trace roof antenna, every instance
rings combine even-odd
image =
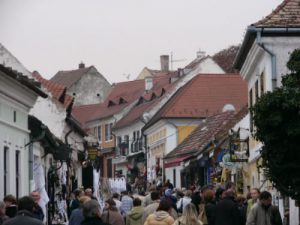
[[[170,68],[171,66],[171,72],[173,69],[173,63],[186,61],[186,59],[175,59],[174,61],[173,56],[173,52],[171,52],[170,55],[170,65],[171,63]]]
[[[130,79],[131,74],[125,74],[124,72],[123,76],[128,80]]]

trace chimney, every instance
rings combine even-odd
[[[197,50],[197,59],[200,59],[205,57],[206,53],[205,51],[201,51],[200,48],[198,52]]]
[[[160,58],[161,66],[161,70],[164,72],[168,72],[169,70],[169,55],[161,55]]]
[[[149,76],[145,77],[145,90],[146,92],[150,91],[153,87],[153,78],[154,77]]]
[[[82,61],[79,65],[79,69],[81,69],[85,68],[85,65]]]
[[[182,77],[184,74],[184,69],[180,68],[178,68],[177,73],[178,77]]]

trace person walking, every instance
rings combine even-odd
[[[148,216],[144,224],[145,225],[171,225],[174,223],[174,219],[169,214],[172,208],[172,207],[169,201],[165,200],[161,200],[159,206],[156,211],[152,214]]]
[[[234,201],[234,197],[235,193],[231,190],[229,189],[224,193],[224,197],[216,206],[216,208],[215,225],[240,225],[241,223],[241,216],[238,207],[237,203]]]
[[[93,194],[93,190],[90,188],[86,188],[88,189],[85,189],[84,195],[89,197],[90,199],[97,200],[97,199]]]
[[[191,200],[192,192],[191,190],[188,190],[184,192],[184,196],[177,201],[177,207],[178,213],[182,214],[183,212],[183,210],[187,204],[188,205],[190,202],[191,204],[192,198]]]
[[[247,203],[247,216],[248,216],[250,211],[255,204],[256,203],[257,203],[259,198],[260,192],[261,191],[257,188],[252,188],[250,192],[251,197],[252,198],[248,200]]]
[[[118,210],[116,206],[116,204],[114,200],[113,199],[109,199],[105,201],[105,207],[103,213],[101,217],[102,221],[108,224],[117,225],[125,225],[124,219]]]
[[[29,196],[25,196],[18,200],[18,211],[16,216],[10,219],[7,220],[2,224],[5,225],[43,225],[43,222],[33,217],[33,212],[35,204],[34,200],[30,197]]]
[[[282,225],[282,219],[279,212],[278,207],[274,206],[272,206],[272,196],[269,192],[265,191],[264,191],[260,194],[259,198],[259,202],[258,202],[253,206],[248,215],[246,225]]]
[[[72,202],[70,208],[70,212],[71,214],[73,210],[78,208],[80,207],[80,203],[79,198],[83,196],[84,196],[84,192],[82,190],[78,189],[77,188],[74,192],[75,199]]]
[[[203,225],[203,224],[198,218],[198,214],[195,205],[193,203],[189,203],[184,207],[182,216],[176,220],[173,224],[174,225]]]
[[[14,218],[12,217],[16,216],[17,212],[17,201],[15,197],[16,196],[14,196],[10,194],[8,195],[6,195],[3,200],[6,206],[6,215],[10,218]]]
[[[209,189],[203,193],[203,198],[205,206],[205,211],[207,222],[208,225],[214,225],[215,223],[216,209],[215,196],[215,192],[213,190]]]
[[[31,191],[31,196],[34,201],[35,204],[34,205],[33,216],[38,219],[42,221],[43,221],[45,216],[44,217],[44,213],[40,205],[39,205],[41,197],[40,198],[40,193],[37,191],[33,191],[32,193]]]
[[[99,203],[95,200],[91,200],[86,202],[83,204],[83,213],[84,219],[81,223],[81,225],[108,225],[101,220],[101,209]]]
[[[121,207],[121,212],[124,217],[126,217],[126,215],[130,212],[133,207],[133,199],[130,197],[129,196],[127,191],[125,191],[124,190],[123,195],[121,199],[121,204],[122,202],[120,209]]]
[[[83,211],[83,206],[86,202],[91,200],[91,198],[87,196],[84,196],[79,199],[80,205],[80,207],[76,209],[73,210],[70,217],[69,221],[69,225],[80,225],[83,220],[84,220]]]
[[[10,218],[5,214],[6,206],[4,202],[2,201],[0,201],[0,225],[2,225],[5,220],[6,222],[6,220]]]
[[[152,185],[149,187],[149,192],[145,197],[142,203],[142,206],[145,207],[146,207],[152,203],[151,197],[151,193],[155,191],[156,191],[156,187]]]
[[[142,203],[140,199],[139,198],[135,198],[133,201],[133,209],[127,214],[126,219],[126,225],[141,225],[143,221],[144,206],[143,208],[141,205]]]
[[[121,206],[122,202],[120,201],[120,197],[118,193],[114,193],[113,196],[112,195],[114,202],[115,200],[116,206],[117,208],[120,213],[121,213]]]
[[[157,209],[159,205],[160,201],[160,195],[158,191],[155,191],[151,192],[151,197],[152,203],[145,208],[144,209],[143,217],[142,222],[143,225],[149,215],[155,212]]]

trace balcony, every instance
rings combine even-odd
[[[117,157],[112,159],[112,164],[116,164],[127,163],[128,161],[126,156],[117,156]]]

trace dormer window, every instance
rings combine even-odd
[[[107,107],[108,105],[108,107],[116,105],[113,101],[109,100],[108,103]]]
[[[121,97],[119,100],[119,104],[127,103],[127,101],[123,98]]]

